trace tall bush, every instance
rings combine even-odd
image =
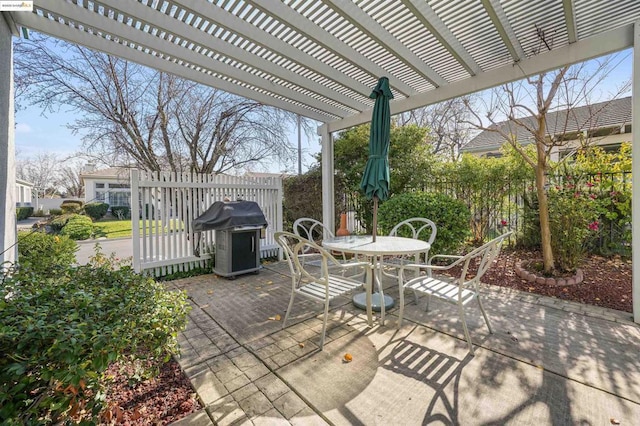
[[[34,207],[16,207],[16,217],[18,221],[26,219],[32,215],[34,211]]]
[[[430,145],[425,142],[427,129],[414,125],[400,126],[392,125],[390,136],[389,161],[390,175],[390,194],[400,194],[409,188],[417,188],[431,173],[431,169],[435,161]],[[372,202],[366,199],[360,187],[362,177],[368,157],[369,125],[361,125],[350,129],[342,133],[335,141],[334,148],[336,176],[345,183],[345,189],[356,197],[356,217],[370,233],[372,225]]]
[[[3,355],[0,359],[0,424],[65,424],[75,422],[82,411],[96,424],[104,407],[104,388],[103,375],[109,364],[125,357],[147,356],[157,359],[167,359],[178,350],[176,335],[185,326],[189,307],[184,292],[168,291],[151,279],[135,274],[131,268],[103,262],[75,268],[63,268],[48,276],[36,274],[29,267],[21,268],[17,274],[3,279],[0,288],[0,351]],[[38,265],[35,270],[41,270],[44,265]],[[31,264],[36,263],[38,259],[30,259]]]
[[[420,217],[430,219],[436,224],[437,230],[436,238],[429,254],[449,254],[457,251],[463,244],[469,235],[470,212],[464,203],[442,194],[421,192],[413,192],[397,195],[392,197],[380,205],[378,217],[381,233],[388,234],[397,223],[413,217]]]
[[[93,203],[88,203],[84,206],[84,210],[85,214],[95,221],[100,219],[105,216],[109,208],[109,204],[101,202],[91,202]]]
[[[303,217],[312,218],[322,222],[323,221],[322,200],[322,176],[320,167],[317,166],[312,168],[307,172],[301,175],[288,177],[283,180],[283,203],[284,229],[291,229],[295,220]],[[341,202],[341,198],[344,193],[344,185],[341,179],[337,178],[334,183],[335,198],[336,206],[335,210],[336,216],[345,210]]]
[[[552,188],[548,192],[551,240],[556,266],[562,272],[573,272],[582,262],[591,239],[599,228],[597,203],[594,196],[585,192],[586,187],[581,183],[568,181],[562,186],[558,185]]]
[[[78,200],[66,200],[62,202],[60,207],[63,213],[79,213],[82,209],[84,203],[82,201]]]
[[[61,230],[60,233],[61,235],[65,235],[74,240],[82,240],[90,238],[94,231],[94,226],[92,220],[87,216],[74,214],[69,217],[67,222]]]
[[[18,232],[18,261],[21,267],[38,274],[51,274],[60,268],[65,268],[70,266],[76,261],[75,254],[79,247],[76,243],[66,236],[56,236],[40,232]]]

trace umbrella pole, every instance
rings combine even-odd
[[[378,197],[374,195],[373,200],[374,198],[373,217],[373,242],[376,242],[377,228],[377,223]]]

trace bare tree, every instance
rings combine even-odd
[[[286,141],[287,126],[293,122],[294,116],[271,107],[166,74],[104,54],[49,38],[39,38],[32,41],[20,40],[15,45],[15,71],[18,79],[29,86],[24,88],[28,101],[48,111],[67,108],[78,113],[78,118],[68,126],[81,135],[86,151],[91,154],[108,156],[112,166],[133,164],[150,171],[169,170],[178,172],[189,171],[216,173],[254,163],[293,158],[294,152]]]
[[[61,161],[56,154],[43,152],[29,158],[20,159],[16,161],[16,173],[18,178],[29,182],[33,183],[39,197],[45,198],[54,196],[58,190],[58,168]]]
[[[64,161],[58,173],[58,185],[65,190],[68,197],[82,198],[84,195],[84,187],[80,178],[80,175],[85,164],[80,160],[73,160],[69,159]]]
[[[399,115],[397,119],[399,125],[414,124],[428,129],[427,142],[431,144],[434,153],[442,155],[456,161],[460,155],[460,149],[469,139],[474,127],[469,125],[470,115],[467,105],[472,105],[475,101],[475,95],[467,95],[462,97],[452,99],[426,107],[416,109]]]
[[[619,56],[606,56],[600,60],[570,66],[566,66],[554,71],[530,77],[518,82],[507,84],[493,91],[489,100],[484,107],[487,112],[485,122],[474,107],[467,102],[468,110],[475,118],[475,125],[477,129],[497,133],[517,151],[528,165],[532,167],[535,173],[536,192],[538,200],[542,252],[545,273],[550,273],[555,269],[555,265],[551,242],[549,210],[546,188],[547,176],[551,167],[550,157],[552,152],[567,145],[570,139],[565,136],[570,127],[573,133],[594,128],[599,114],[609,103],[600,103],[598,108],[591,108],[587,118],[571,113],[575,107],[592,105],[602,94],[598,92],[602,82],[619,61]],[[530,155],[524,148],[519,135],[525,133],[535,146],[535,156]],[[609,99],[614,99],[629,89],[629,82],[624,82],[605,96]],[[566,110],[566,114],[558,114],[560,122],[548,123],[548,115],[553,109]],[[505,127],[497,123],[496,117],[505,117],[508,123]],[[582,144],[589,143],[586,138]]]

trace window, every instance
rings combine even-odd
[[[114,189],[126,189],[130,188],[130,185],[125,183],[123,184],[117,184],[111,183],[110,185],[109,183],[109,188]]]
[[[96,189],[101,189],[105,188],[105,184],[103,183],[96,183],[95,186]]]
[[[130,193],[126,192],[111,192],[110,195],[110,200],[109,204],[112,206],[130,206]]]

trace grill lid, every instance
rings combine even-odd
[[[197,232],[211,230],[222,230],[249,226],[264,227],[268,226],[265,216],[257,203],[252,201],[236,201],[226,202],[218,201],[213,204],[201,215],[193,221],[193,230]]]

